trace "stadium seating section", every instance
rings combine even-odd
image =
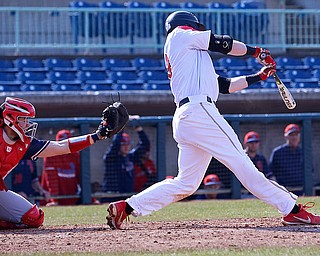
[[[79,37],[86,37],[86,16],[84,12],[77,12],[76,9],[91,8],[109,9],[113,12],[88,12],[88,26],[87,36],[92,37],[101,37],[103,43],[107,41],[106,37],[119,38],[130,36],[130,41],[133,42],[135,37],[142,38],[149,38],[153,36],[153,13],[140,11],[144,9],[162,9],[163,12],[156,12],[156,24],[157,28],[164,28],[156,32],[158,41],[160,43],[160,38],[166,35],[164,24],[166,18],[169,13],[165,10],[182,9],[193,10],[200,20],[219,34],[228,34],[232,35],[236,38],[244,40],[246,32],[244,32],[243,28],[251,27],[252,32],[252,36],[256,38],[258,44],[264,43],[267,33],[267,29],[269,18],[267,13],[258,14],[253,12],[246,13],[240,12],[223,12],[219,13],[205,12],[196,12],[201,9],[214,10],[234,9],[232,10],[261,9],[265,9],[265,3],[261,1],[243,1],[239,0],[233,4],[226,4],[215,1],[204,4],[188,1],[177,3],[171,3],[168,1],[155,1],[148,4],[138,1],[129,1],[122,3],[117,3],[110,1],[102,1],[95,4],[83,1],[73,1],[69,3],[69,7],[75,9],[71,13],[70,18],[70,22],[74,37],[74,43],[79,43]],[[124,12],[120,10],[124,8],[130,12]],[[135,12],[129,11],[135,9],[139,11]],[[257,38],[260,34],[260,39]]]
[[[20,58],[13,60],[0,60],[0,91],[8,92],[17,91],[87,91],[110,90],[169,90],[170,88],[164,64],[162,59],[158,59],[138,57],[131,59],[109,58],[100,59],[88,58],[78,58],[71,60],[51,57],[46,59]],[[298,58],[276,57],[279,72],[277,72],[280,78],[291,88],[320,88],[319,80],[320,76],[319,68],[320,64],[320,59],[309,56],[302,58]],[[231,77],[252,74],[258,71],[261,67],[254,58],[223,57],[214,61],[217,73],[222,76]],[[270,77],[264,82],[250,86],[250,89],[276,89],[275,81]]]

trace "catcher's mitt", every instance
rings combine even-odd
[[[129,119],[129,115],[126,108],[121,102],[117,101],[105,108],[102,113],[102,121],[99,126],[98,129],[99,134],[103,137],[106,137],[111,138],[116,134],[123,130]]]

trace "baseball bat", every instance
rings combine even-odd
[[[293,97],[288,89],[281,80],[275,72],[273,75],[273,76],[275,80],[280,94],[285,104],[288,109],[293,109],[296,107],[296,103]],[[267,56],[268,55],[264,52],[262,53],[261,53],[259,57],[262,63],[262,64],[266,65],[265,60]]]
[[[273,76],[277,85],[279,92],[285,104],[288,109],[293,109],[296,107],[296,103],[292,95],[288,89],[281,80],[275,72],[273,75]]]

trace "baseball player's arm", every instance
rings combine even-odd
[[[275,73],[276,69],[271,66],[264,66],[266,67],[262,67],[260,71],[255,74],[245,76],[241,76],[232,78],[227,78],[219,76],[218,78],[219,92],[223,94],[229,94],[246,88],[250,85],[258,82],[262,80],[265,80],[270,76]]]
[[[39,157],[49,157],[59,155],[67,154],[73,152],[77,152],[82,150],[90,146],[95,143],[99,139],[97,135],[98,134],[89,134],[87,135],[79,136],[59,141],[50,141],[46,148],[36,156]]]
[[[251,56],[255,57],[258,61],[260,63],[265,66],[267,66],[271,65],[275,67],[276,67],[276,63],[275,62],[271,56],[269,51],[265,49],[258,47],[252,47],[247,45],[242,42],[235,40],[230,36],[228,35],[219,35],[213,34],[211,33],[210,37],[208,50],[225,54],[233,56]],[[266,54],[264,55],[268,57],[261,57],[262,55],[260,54]]]

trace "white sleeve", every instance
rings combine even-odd
[[[231,51],[227,54],[229,55],[236,56],[244,56],[247,52],[247,46],[243,43],[239,41],[233,40],[233,43]]]
[[[184,43],[188,45],[188,48],[202,50],[208,50],[210,41],[211,31],[209,30],[203,31],[199,31],[191,29],[190,29],[183,31],[186,33],[180,33],[183,34],[183,39],[182,37],[181,43]]]

